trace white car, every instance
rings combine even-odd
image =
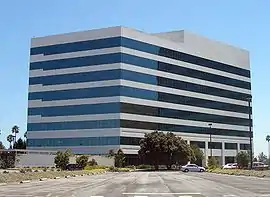
[[[203,167],[201,167],[195,164],[188,164],[186,165],[181,167],[181,171],[186,172],[204,172],[205,170],[205,168]]]
[[[255,168],[268,168],[268,165],[266,165],[262,162],[253,162],[253,163],[252,167]],[[249,165],[250,167],[250,164]]]
[[[224,168],[222,169],[234,169],[238,168],[237,163],[228,163],[222,167]]]

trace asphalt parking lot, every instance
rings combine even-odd
[[[3,197],[89,197],[93,196],[98,197],[154,197],[162,196],[171,197],[257,197],[263,197],[270,196],[270,179],[266,178],[246,177],[238,176],[222,175],[206,173],[196,173],[168,172],[165,171],[161,172],[140,172],[118,173],[109,173],[91,176],[73,177],[67,179],[49,180],[42,182],[35,181],[30,183],[22,184],[9,184],[4,186],[0,186],[0,196]]]

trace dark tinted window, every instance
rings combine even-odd
[[[124,128],[132,128],[139,129],[154,130],[167,131],[178,132],[197,133],[206,134],[215,133],[212,135],[219,135],[232,136],[247,137],[249,136],[249,132],[244,131],[232,130],[220,129],[212,128],[211,130],[208,128],[199,127],[191,126],[178,125],[168,124],[155,123],[138,121],[125,120],[121,120],[121,127]]]
[[[240,150],[250,150],[250,144],[240,144]]]
[[[121,135],[120,140],[120,144],[123,145],[135,145],[139,146],[140,140],[144,138],[130,137],[122,137]]]
[[[205,148],[205,142],[201,141],[190,141],[190,145],[192,145],[196,146],[200,148]]]
[[[90,82],[106,80],[110,80],[119,79],[121,78],[121,71],[120,69],[117,69],[113,70],[97,71],[91,72],[77,73],[71,74],[57,75],[49,76],[35,77],[31,77],[29,80],[29,85],[39,84],[48,85],[66,84],[71,83]]]
[[[71,43],[59,44],[50,46],[36,47],[31,49],[31,55],[42,54],[46,55],[64,53],[71,52],[88,50],[106,48],[120,46],[120,42],[123,47],[131,48],[137,50],[170,58],[198,65],[228,72],[248,77],[250,77],[250,73],[248,70],[229,65],[219,62],[199,57],[176,51],[169,49],[142,42],[127,38],[121,37],[112,37],[114,38],[96,39],[98,40],[83,41]]]
[[[230,111],[242,113],[248,113],[248,106],[244,106],[209,100],[177,95],[152,91],[148,90],[141,89],[122,86],[121,89],[121,96],[125,96],[144,99],[151,100],[167,102],[171,103],[188,105],[193,106]],[[41,99],[45,101],[58,100],[72,99],[89,98],[101,97],[112,96],[120,96],[120,86],[109,86],[111,87],[87,88],[83,89],[61,90],[57,91],[35,92],[29,93],[29,100]]]
[[[237,143],[225,143],[225,149],[230,149],[237,150]]]
[[[161,77],[145,74],[129,71],[122,70],[122,79],[145,83],[156,85],[173,88],[177,89],[184,90],[201,93],[230,98],[241,100],[247,100],[250,96],[249,94],[241,93],[228,90],[226,90],[218,88],[196,84],[183,81],[177,80]]]
[[[38,69],[49,70],[65,68],[70,68],[88,66],[94,65],[105,64],[117,63],[121,62],[121,53],[114,53],[110,54],[98,55],[92,56],[88,56],[72,58],[65,59],[53,60],[37,62],[30,63],[30,70]]]
[[[42,107],[32,108],[28,108],[28,115],[40,115],[44,117],[49,116],[61,116],[76,115],[95,114],[120,113],[120,103],[104,103],[100,104],[95,104],[75,105],[62,106],[48,107]]]
[[[117,119],[115,120],[104,120],[84,121],[79,121],[65,122],[61,122],[41,123],[28,123],[27,127],[27,131],[38,131],[57,130],[64,130],[83,129],[89,129],[108,128],[119,128],[120,126],[119,120]]]
[[[209,142],[208,145],[208,149],[212,149],[210,148],[215,149],[222,149],[222,143],[220,142]]]
[[[77,138],[58,138],[32,139],[28,139],[27,142],[27,146],[32,147],[46,147],[65,146],[100,146],[113,145],[117,145],[121,144],[118,142],[120,141],[118,136],[111,136],[107,137],[97,137]]]
[[[171,118],[189,120],[191,120],[209,122],[228,124],[247,126],[249,125],[249,119],[240,118],[232,117],[217,115],[201,113],[188,111],[179,110],[164,108],[153,107],[142,105],[138,105],[125,103],[121,103],[121,113],[127,113],[144,115]]]
[[[120,94],[120,86],[110,86],[112,87],[108,87],[88,88],[79,89],[61,90],[55,91],[37,92],[33,92],[29,93],[29,100],[34,100],[41,99],[44,101],[60,100],[71,99],[90,98],[102,97],[113,96],[119,96]]]

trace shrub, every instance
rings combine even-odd
[[[92,166],[98,165],[98,164],[95,159],[93,159],[87,163],[87,165]]]
[[[151,165],[142,164],[135,167],[138,169],[151,169]]]
[[[0,168],[6,169],[9,168],[13,168],[15,165],[16,156],[15,158],[15,152],[1,152],[0,155]]]
[[[25,172],[32,172],[32,169],[30,168],[25,168]]]
[[[23,169],[19,169],[21,170],[18,172],[22,173],[26,173],[27,172]]]
[[[120,148],[117,153],[116,153],[114,157],[115,157],[115,166],[118,167],[123,167],[125,164],[125,156],[122,150]]]
[[[106,166],[92,165],[87,165],[84,169],[84,170],[88,170],[99,169],[105,169],[108,167]]]
[[[37,170],[37,169],[33,171],[35,172],[40,172]]]
[[[238,168],[243,168],[248,167],[249,159],[249,154],[245,151],[240,151],[237,155],[236,157],[238,166],[240,167]]]
[[[42,170],[45,172],[46,172],[48,168],[46,167],[45,166]]]
[[[119,171],[117,167],[111,166],[109,167],[109,171],[114,172],[118,172]]]
[[[56,167],[61,168],[63,170],[65,170],[67,165],[69,164],[69,158],[71,154],[69,150],[64,151],[66,152],[62,152],[58,151],[55,158],[54,157],[54,161],[56,165]]]
[[[9,173],[9,171],[4,170],[3,173],[6,174],[4,173]]]
[[[127,168],[135,170],[137,168],[133,165],[128,166],[124,167]]]
[[[219,167],[217,159],[214,157],[210,157],[208,160],[208,168],[210,169],[214,169]]]
[[[83,168],[87,165],[88,161],[88,156],[84,155],[82,155],[76,158],[76,164],[77,164],[81,167]]]

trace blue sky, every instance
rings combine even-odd
[[[166,1],[156,0],[112,0],[50,0],[42,1],[30,0],[26,1],[14,0],[3,0],[0,6],[0,22],[1,26],[0,37],[0,126],[2,132],[1,139],[6,144],[6,137],[14,124],[20,125],[21,136],[26,129],[29,53],[30,41],[31,37],[84,30],[111,26],[122,25],[148,32],[158,32],[185,29],[213,39],[228,43],[249,50],[250,54],[252,73],[253,113],[254,114],[255,148],[256,153],[263,151],[267,154],[267,144],[264,137],[270,133],[270,121],[269,116],[270,104],[269,100],[270,94],[270,79],[269,75],[270,71],[269,49],[270,43],[270,11],[270,1],[266,0],[257,1],[251,0],[233,0],[221,1],[171,0]]]

